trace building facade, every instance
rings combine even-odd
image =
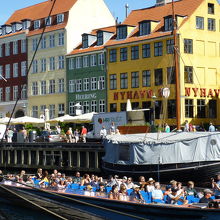
[[[108,111],[125,111],[127,99],[130,99],[134,109],[139,108],[153,108],[157,124],[166,122],[174,126],[176,125],[176,90],[175,83],[174,50],[172,8],[171,3],[161,3],[154,7],[132,11],[123,23],[117,26],[117,31],[114,37],[106,45],[107,49],[108,83]],[[220,124],[220,111],[219,92],[220,85],[219,76],[220,36],[219,23],[220,13],[219,3],[215,0],[182,0],[174,3],[177,24],[179,64],[181,111],[181,123],[187,120],[196,125],[202,125],[211,121],[215,124]],[[170,95],[168,99],[163,97],[162,92],[164,88],[170,88]]]
[[[67,70],[67,74],[68,94],[67,98],[69,106],[69,114],[74,116],[75,112],[74,105],[79,104],[81,105],[84,113],[93,112],[98,112],[102,113],[107,111],[107,95],[106,72],[106,54],[104,48],[105,43],[111,38],[115,31],[115,26],[94,30],[89,34],[84,33],[82,36],[82,43],[67,56],[67,61],[68,65]]]

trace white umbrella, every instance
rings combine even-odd
[[[5,117],[0,119],[0,124],[7,124],[8,123],[10,118],[9,117]],[[14,121],[14,117],[13,119],[12,117],[10,122],[13,122]]]
[[[132,111],[132,108],[130,99],[127,99],[126,111]]]
[[[66,115],[52,119],[48,120],[47,122],[51,123],[52,122],[65,122],[63,121],[74,119],[74,117],[67,114]]]
[[[20,117],[13,120],[12,124],[38,124],[46,122],[42,119],[36,118],[35,118],[27,116],[23,116],[25,117]]]
[[[67,120],[64,120],[64,122],[68,122],[79,123],[88,123],[92,122],[93,116],[94,114],[98,114],[94,112],[90,112],[92,113],[88,113],[77,116],[75,116],[71,119]]]

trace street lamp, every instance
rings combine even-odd
[[[157,97],[154,95],[151,97],[153,101],[153,113],[152,122],[152,126],[155,126],[155,101]]]

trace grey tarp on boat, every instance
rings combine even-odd
[[[162,164],[183,163],[195,162],[204,161],[220,161],[220,132],[181,132],[179,133],[159,133],[161,134],[153,133],[142,134],[126,135],[116,135],[108,136],[104,143],[105,147],[105,155],[102,160],[105,162],[117,164],[158,164],[158,162]]]

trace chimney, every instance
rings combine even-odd
[[[156,0],[156,6],[159,6],[164,5],[168,3],[172,2],[172,0]]]

